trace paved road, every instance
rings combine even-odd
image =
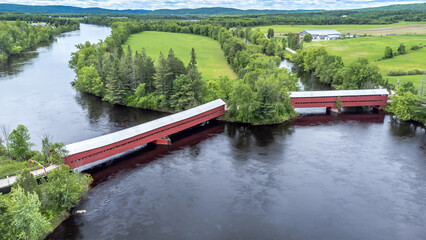
[[[295,51],[291,49],[286,47],[285,49],[290,52],[294,54],[296,54],[296,51]]]
[[[0,179],[0,189],[8,187],[12,185],[15,183],[17,176],[12,176],[2,179]],[[44,174],[44,169],[37,169],[30,172],[36,177],[40,176]],[[46,168],[46,172],[49,172],[55,169],[59,168],[59,165],[51,165],[47,167]]]

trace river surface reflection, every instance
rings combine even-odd
[[[36,144],[36,148],[40,148],[41,139],[44,134],[49,134],[56,141],[70,143],[86,139],[115,131],[163,116],[164,114],[155,112],[145,111],[119,106],[111,106],[110,104],[101,102],[99,98],[80,93],[70,85],[75,76],[74,71],[67,66],[72,52],[76,51],[75,45],[89,40],[92,44],[110,35],[110,28],[91,25],[81,24],[80,30],[62,34],[54,39],[52,44],[46,45],[25,53],[21,57],[12,59],[11,63],[0,68],[0,125],[4,125],[13,130],[19,124],[23,124],[29,129],[31,136],[31,141]]]
[[[267,126],[253,126],[212,121],[207,127],[191,130],[172,137],[172,147],[149,145],[138,151],[90,170],[94,180],[93,188],[65,221],[47,239],[54,239],[387,239],[424,239],[426,232],[426,137],[424,128],[410,123],[401,123],[392,116],[382,113],[346,112],[341,115],[323,114],[305,114],[289,123]],[[0,124],[7,124],[13,128],[19,123],[28,126],[35,142],[39,142],[40,134],[47,130],[56,140],[68,143],[115,131],[157,118],[165,114],[106,104],[92,96],[76,92],[69,84],[74,79],[74,72],[66,67],[74,45],[89,40],[93,42],[108,35],[110,28],[82,25],[81,30],[61,35],[51,46],[38,48],[36,56],[28,58],[18,71],[5,74],[0,78]],[[80,209],[86,210],[86,214],[75,214]]]

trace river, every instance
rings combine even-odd
[[[424,239],[426,231],[426,136],[424,128],[410,123],[401,123],[388,114],[358,111],[346,112],[340,115],[326,114],[319,110],[320,114],[304,114],[293,122],[269,126],[259,126],[214,122],[207,127],[197,129],[172,137],[173,146],[151,146],[89,171],[94,179],[93,188],[62,224],[47,239],[387,239]],[[67,61],[76,44],[87,40],[94,41],[109,34],[108,28],[82,24],[81,30],[61,35],[52,45],[38,48],[34,56],[18,64],[19,70],[5,72],[0,79],[0,123],[14,126],[19,122],[27,126],[36,140],[46,130],[57,140],[68,143],[111,132],[162,116],[158,113],[123,107],[112,106],[94,97],[76,92],[70,84],[75,74],[67,68]],[[301,81],[306,90],[318,88],[303,82],[311,80],[302,77]],[[86,210],[86,214],[77,214],[76,210]]]

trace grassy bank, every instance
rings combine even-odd
[[[426,70],[426,48],[413,51],[409,50],[412,45],[422,43],[426,46],[426,34],[417,34],[413,35],[400,35],[381,37],[364,37],[360,38],[331,41],[318,41],[303,45],[306,47],[313,47],[324,46],[330,54],[341,56],[345,64],[348,64],[360,57],[366,58],[371,62],[375,62],[378,66],[382,75],[385,79],[388,78],[391,83],[396,84],[398,78],[400,79],[400,83],[407,81],[412,81],[418,89],[421,87],[421,82],[424,76],[422,75],[400,76],[387,76],[388,71],[402,70],[406,71],[415,69]],[[405,45],[408,52],[404,55],[395,56],[393,58],[377,61],[384,56],[385,46],[389,46],[393,49],[394,53],[402,42]]]
[[[199,70],[202,74],[202,78],[206,80],[218,79],[221,76],[228,76],[232,78],[236,78],[235,74],[227,63],[223,53],[218,42],[210,38],[191,34],[187,34],[163,32],[145,31],[145,32],[134,34],[127,40],[123,46],[126,49],[129,44],[133,51],[139,51],[143,48],[145,48],[147,54],[157,60],[161,51],[167,58],[167,53],[171,47],[174,51],[176,56],[182,60],[186,64],[188,64],[190,60],[190,54],[191,48],[195,48]]]

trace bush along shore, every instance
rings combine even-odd
[[[72,171],[69,167],[63,164],[63,159],[66,155],[63,143],[51,143],[48,137],[44,138],[42,144],[42,151],[32,151],[31,146],[30,137],[25,126],[20,125],[9,133],[2,131],[2,136],[0,139],[0,171],[6,171],[11,169],[9,168],[4,169],[5,161],[9,167],[15,163],[18,169],[22,169],[15,183],[8,194],[0,195],[0,235],[2,239],[24,239],[35,240],[43,238],[47,234],[55,229],[68,215],[68,211],[78,203],[82,197],[88,192],[92,179],[90,175]],[[30,172],[30,168],[24,168],[25,164],[29,166],[28,161],[31,159],[45,165],[53,163],[59,165],[59,168],[53,170],[42,177],[36,180]]]

